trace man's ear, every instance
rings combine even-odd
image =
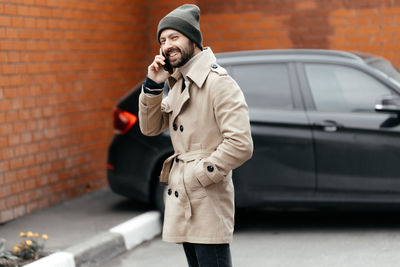
[[[195,50],[202,51],[203,51],[203,49],[199,47],[196,43],[192,41],[192,42],[194,46]]]

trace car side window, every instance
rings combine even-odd
[[[292,110],[294,108],[290,84],[288,68],[286,64],[267,64],[262,64],[235,65],[230,67],[231,74],[243,91],[245,95],[250,109],[255,108]]]
[[[392,94],[390,89],[370,75],[354,68],[344,66],[329,64],[305,64],[305,70],[315,105],[318,111],[335,112],[374,112],[374,106],[383,96]]]

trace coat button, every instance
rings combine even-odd
[[[173,126],[173,130],[176,131],[177,131],[178,128],[176,124],[174,122]]]
[[[170,189],[168,189],[168,195],[171,195],[172,194],[172,190]]]
[[[208,172],[213,172],[214,168],[214,167],[210,165],[208,166],[207,167]]]
[[[176,156],[175,161],[176,162],[180,161],[179,160]]]
[[[178,191],[175,191],[175,197],[179,198],[177,197],[179,197]]]
[[[182,125],[180,125],[180,130],[182,133],[184,129]]]
[[[212,65],[211,63],[211,68],[216,69],[218,68],[218,65],[214,63]]]

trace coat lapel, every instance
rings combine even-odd
[[[172,118],[172,122],[174,122],[176,118],[180,113],[182,109],[185,104],[190,98],[190,86],[187,88],[182,92],[180,92],[182,85],[183,79],[180,79],[175,85],[174,89],[175,91],[175,97],[176,95],[178,96],[174,98],[172,110],[173,108]]]
[[[174,96],[172,102],[172,107],[173,111],[171,120],[173,123],[182,110],[185,104],[190,98],[190,90],[194,83],[198,88],[202,88],[203,85],[210,71],[210,67],[212,63],[215,63],[216,59],[210,48],[205,48],[202,55],[198,60],[191,68],[187,74],[187,76],[191,82],[190,86],[181,93],[182,84],[183,80],[180,71],[175,71],[173,75],[170,77],[169,82],[170,88],[173,88]]]

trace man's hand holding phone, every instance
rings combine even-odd
[[[154,81],[154,82],[159,83],[165,82],[172,73],[172,68],[169,64],[168,59],[165,57],[160,48],[160,54],[155,56],[154,61],[149,65],[148,70],[148,77]]]

